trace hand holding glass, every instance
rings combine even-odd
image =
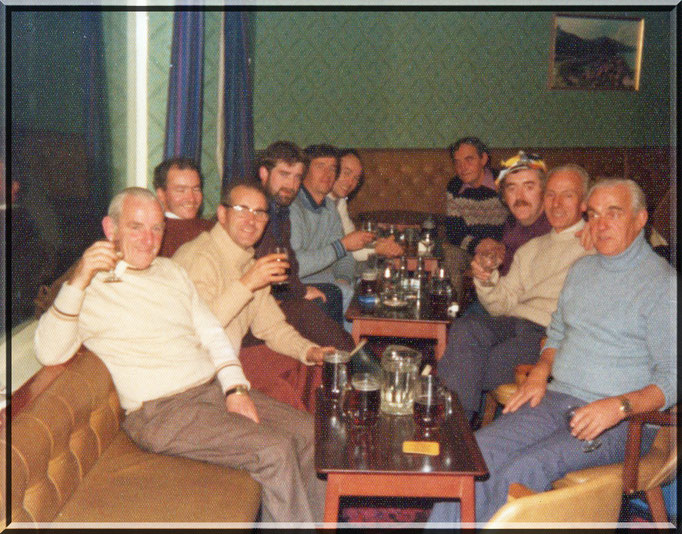
[[[591,452],[595,450],[601,446],[602,442],[598,438],[593,440],[584,440],[582,448],[583,452]],[[569,432],[572,430],[571,426],[571,422],[573,418],[578,407],[569,407],[565,413],[565,417]]]
[[[103,281],[106,283],[114,283],[123,281],[121,280],[120,275],[125,268],[125,265],[122,261],[123,254],[119,249],[118,241],[110,240],[114,245],[114,250],[118,259],[118,260],[112,269],[110,269],[107,275]]]
[[[288,262],[289,258],[288,249],[282,246],[273,246],[270,251],[271,254],[275,254],[284,255],[286,258],[279,258],[275,261],[282,262]],[[272,285],[277,286],[285,285],[289,283],[288,278],[281,281],[276,282],[272,282]],[[290,267],[285,267],[284,274],[288,276],[290,275],[291,271]]]

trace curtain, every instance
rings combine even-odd
[[[252,178],[253,132],[252,86],[248,40],[249,16],[247,12],[232,11],[224,13],[224,27],[223,31],[224,45],[223,80],[222,111],[224,115],[222,127],[224,134],[219,142],[224,138],[224,147],[222,157],[222,184],[223,190],[233,182]]]
[[[111,195],[110,186],[109,126],[107,117],[106,82],[104,67],[104,50],[101,11],[83,11],[80,16],[83,29],[81,47],[81,74],[83,97],[83,131],[85,140],[87,159],[87,171],[90,185],[86,210],[88,214],[94,221],[95,227],[99,228],[99,222],[104,215]]]
[[[171,60],[169,79],[166,132],[164,151],[164,159],[180,156],[192,158],[196,163],[200,164],[203,100],[204,21],[204,12],[182,11],[174,14]]]

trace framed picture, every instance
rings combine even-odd
[[[605,90],[638,90],[639,86],[644,32],[644,19],[602,16],[565,14],[555,14],[553,21],[549,75],[549,89]]]

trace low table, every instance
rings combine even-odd
[[[447,418],[440,430],[428,439],[439,442],[440,455],[432,456],[402,452],[402,441],[420,439],[416,434],[412,416],[397,416],[382,414],[374,427],[358,430],[349,426],[342,415],[338,402],[330,402],[318,387],[315,418],[315,465],[318,473],[327,474],[327,483],[324,522],[334,523],[338,522],[339,503],[341,496],[363,496],[449,498],[459,499],[461,506],[461,522],[475,522],[475,503],[474,480],[488,474],[487,468],[458,399],[453,394],[453,415]]]
[[[436,343],[434,354],[437,361],[441,359],[447,345],[447,329],[452,319],[448,317],[441,317],[433,315],[426,299],[418,309],[413,305],[403,310],[393,310],[384,308],[380,303],[372,313],[362,313],[356,297],[354,297],[346,312],[346,319],[352,323],[352,336],[356,345],[363,337],[371,336],[400,337],[422,339],[434,339]]]

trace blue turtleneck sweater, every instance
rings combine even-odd
[[[666,408],[676,403],[677,395],[676,389],[677,367],[676,359],[677,281],[675,270],[650,248],[642,231],[627,249],[617,256],[591,255],[577,260],[570,270],[559,298],[558,306],[547,329],[548,338],[545,348],[557,348],[552,371],[554,380],[548,385],[548,389],[569,394],[588,402],[637,390],[651,384],[658,386],[666,397]]]

